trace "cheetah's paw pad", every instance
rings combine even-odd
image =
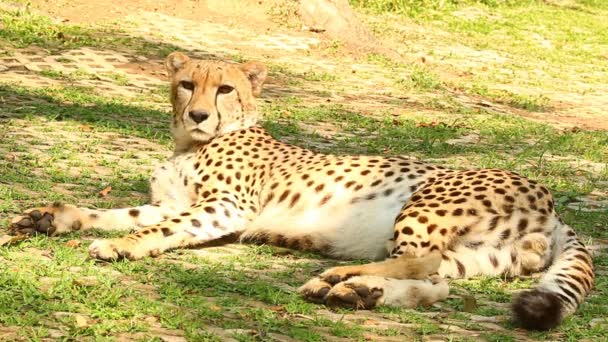
[[[90,245],[88,250],[91,257],[99,260],[108,261],[114,261],[123,259],[127,259],[134,260],[139,258],[136,255],[127,249],[124,242],[119,239],[106,239],[102,240],[96,240]]]
[[[82,222],[78,218],[78,209],[73,206],[55,203],[44,207],[34,208],[27,210],[22,214],[12,219],[10,225],[10,230],[11,234],[20,235],[32,235],[40,233],[45,234],[50,236],[65,232],[81,230]]]
[[[21,235],[33,235],[39,233],[45,234],[50,236],[54,234],[56,230],[56,227],[54,223],[54,213],[44,210],[46,208],[37,208],[35,209],[30,209],[23,214],[12,219],[10,225],[10,230],[12,234]]]
[[[379,288],[371,288],[364,284],[349,282],[343,282],[334,286],[329,292],[326,297],[326,304],[331,307],[343,307],[355,309],[372,309],[383,302],[382,298],[384,291]]]

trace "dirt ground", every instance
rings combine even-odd
[[[345,104],[356,109],[373,114],[374,110],[388,110],[397,114],[425,114],[416,112],[416,96],[409,98],[405,106],[392,104],[386,93],[395,88],[394,79],[386,71],[371,63],[354,63],[353,59],[362,52],[359,48],[341,44],[338,52],[328,53],[327,48],[336,42],[326,34],[307,30],[296,17],[297,1],[271,0],[205,0],[121,1],[118,7],[114,1],[42,0],[31,0],[30,7],[65,23],[82,24],[99,24],[121,22],[133,23],[138,34],[148,36],[152,40],[162,40],[184,48],[200,49],[203,57],[210,56],[230,58],[231,53],[285,64],[296,70],[334,73],[338,74],[345,85],[361,83],[361,73],[366,74],[366,83],[375,85],[376,90],[370,93],[367,86],[363,92],[348,86],[340,92],[327,93],[311,82],[302,84],[298,96],[308,96],[307,100],[316,103],[328,102]],[[457,89],[452,90],[452,98],[467,108],[480,108],[519,115],[566,129],[608,130],[608,100],[601,88],[589,94],[581,94],[582,88],[572,85],[570,89],[543,93],[551,100],[551,110],[538,112],[522,110],[467,94]],[[462,65],[455,66],[452,62],[426,55],[423,51],[431,48],[447,54],[459,54],[470,64],[487,72],[502,72],[498,70],[488,70],[486,65],[501,57],[470,51],[461,46],[458,51],[456,46],[435,46],[430,34],[427,46],[403,46],[385,38],[380,43],[392,50],[397,51],[406,48],[416,52],[401,55],[400,61],[432,63],[446,66],[441,76],[444,80],[457,79],[465,80],[471,76],[466,72],[454,71],[454,67],[464,69]],[[161,61],[132,60],[121,65],[134,77],[140,74],[161,79],[163,75]],[[504,85],[505,90],[522,90],[512,86]],[[461,15],[479,15],[467,12]]]

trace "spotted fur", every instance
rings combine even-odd
[[[90,228],[137,230],[122,238],[93,241],[89,250],[92,257],[105,260],[134,259],[157,255],[171,249],[229,240],[254,241],[304,250],[314,250],[336,258],[373,260],[370,264],[339,267],[328,270],[301,287],[300,292],[311,301],[356,308],[370,308],[382,304],[408,307],[431,304],[448,296],[446,278],[465,278],[481,275],[507,275],[513,277],[547,269],[539,284],[533,289],[519,295],[514,302],[514,315],[525,328],[550,329],[575,310],[594,285],[594,276],[591,257],[572,229],[558,217],[548,188],[511,172],[497,169],[452,170],[403,157],[343,156],[320,154],[275,140],[263,128],[254,125],[258,118],[254,97],[258,95],[266,77],[266,68],[256,61],[240,65],[218,62],[195,61],[177,52],[167,57],[166,65],[171,77],[172,129],[176,145],[174,156],[156,169],[151,178],[151,204],[133,208],[107,210],[82,208],[58,204],[30,210],[12,221],[12,230],[21,233],[41,232],[49,235]]]

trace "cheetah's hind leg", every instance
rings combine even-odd
[[[331,307],[343,307],[355,309],[371,309],[379,305],[383,305],[406,308],[414,308],[420,305],[429,306],[435,302],[447,298],[449,291],[448,281],[436,275],[424,280],[402,279],[398,279],[375,276],[359,276],[351,278],[334,286],[326,296],[326,304]]]
[[[330,305],[350,306],[354,308],[371,308],[379,304],[406,306],[411,305],[406,303],[400,305],[400,301],[394,298],[393,293],[401,296],[412,297],[406,294],[418,291],[417,289],[429,287],[437,289],[436,295],[432,295],[427,299],[420,297],[420,303],[428,302],[433,298],[443,299],[443,285],[447,289],[447,283],[443,283],[436,276],[432,276],[433,281],[428,283],[429,278],[436,273],[441,262],[441,255],[437,251],[422,257],[401,256],[394,259],[388,259],[381,262],[358,265],[335,267],[323,272],[319,277],[315,277],[298,289],[299,293],[309,301],[317,303],[326,303]],[[345,305],[338,304],[345,301]]]

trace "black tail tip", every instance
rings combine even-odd
[[[525,329],[532,330],[549,330],[559,325],[563,317],[563,304],[560,298],[554,293],[537,289],[527,291],[523,292],[516,297],[513,303],[512,307],[516,322]]]

